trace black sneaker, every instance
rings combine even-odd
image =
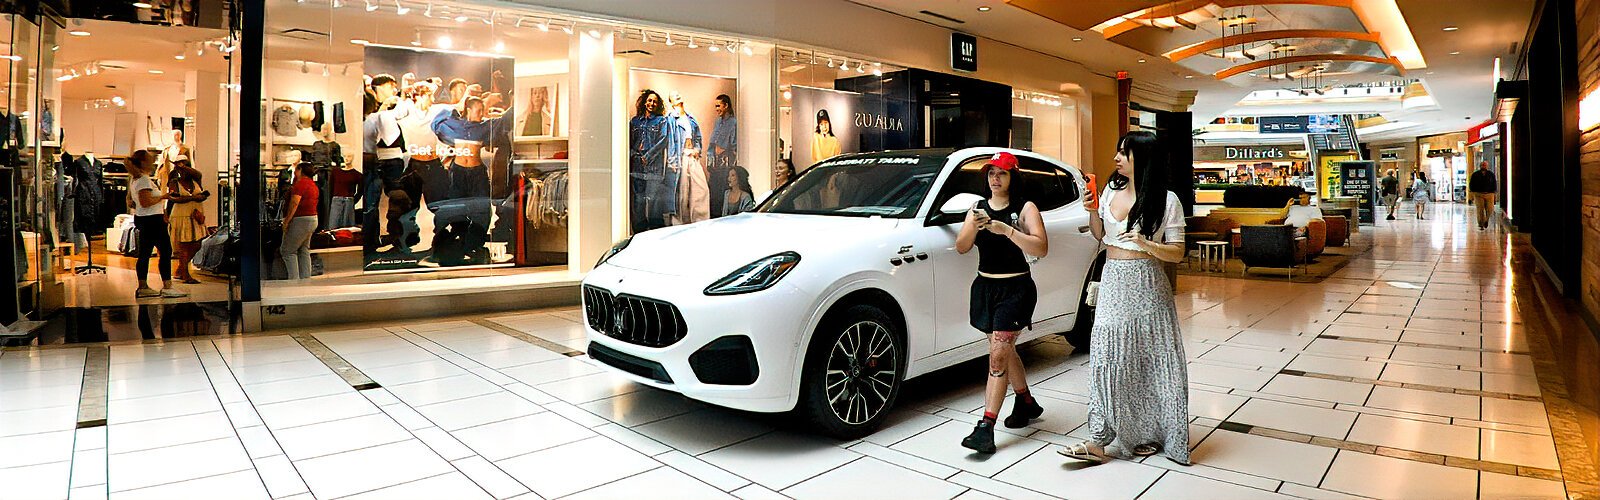
[[[981,421],[975,427],[971,434],[962,440],[962,446],[983,454],[993,454],[996,450],[996,446],[994,440],[994,430],[992,422]]]
[[[1007,428],[1016,429],[1026,427],[1030,421],[1041,416],[1043,412],[1042,407],[1032,398],[1028,398],[1016,397],[1012,414],[1004,419],[1004,423]]]
[[[1396,217],[1392,214],[1387,217],[1387,220],[1396,220]]]

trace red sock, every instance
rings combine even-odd
[[[1023,401],[1031,404],[1035,402],[1034,401],[1030,391],[1026,389],[1015,391],[1016,396],[1019,401]]]
[[[993,412],[986,411],[983,417],[983,421],[988,423],[992,425],[997,419],[997,413]]]

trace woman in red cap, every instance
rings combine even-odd
[[[994,426],[1009,384],[1016,393],[1012,414],[1005,419],[1007,428],[1022,428],[1044,412],[1029,392],[1023,364],[1015,349],[1015,342],[1021,330],[1030,327],[1038,293],[1029,273],[1028,255],[1044,257],[1048,250],[1048,241],[1038,207],[1019,196],[1018,159],[1010,153],[1001,152],[988,159],[982,170],[990,192],[988,199],[978,202],[969,212],[956,240],[956,250],[964,255],[975,246],[979,249],[978,275],[971,286],[970,325],[989,335],[989,376],[986,389],[985,414],[971,434],[962,441],[962,446],[986,454],[995,453]]]

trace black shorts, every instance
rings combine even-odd
[[[1031,276],[1025,274],[1020,276],[1005,278],[993,278],[978,276],[971,285],[970,325],[986,334],[998,331],[1018,331],[1031,326],[1031,320],[1037,301],[1037,291]]]

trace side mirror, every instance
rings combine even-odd
[[[964,220],[966,212],[972,208],[975,204],[983,199],[980,195],[968,193],[962,193],[954,196],[941,205],[935,213],[929,215],[925,226],[940,226]]]
[[[977,203],[983,200],[981,196],[969,193],[960,193],[947,200],[939,209],[940,214],[953,215],[963,215]]]

